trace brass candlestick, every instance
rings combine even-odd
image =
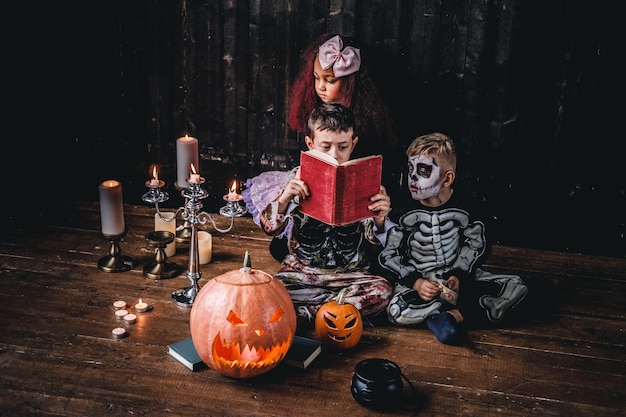
[[[132,258],[127,256],[123,256],[120,247],[119,242],[127,233],[127,228],[123,232],[117,235],[111,235],[103,233],[103,235],[109,242],[109,255],[100,258],[98,262],[98,267],[101,271],[114,273],[128,271],[136,265],[136,261]]]
[[[175,263],[167,262],[167,256],[165,252],[165,248],[169,243],[173,242],[175,237],[173,233],[166,231],[154,231],[146,234],[146,241],[150,244],[155,247],[155,261],[152,262],[144,266],[143,273],[147,277],[155,279],[162,279],[175,277],[182,272],[182,268]]]

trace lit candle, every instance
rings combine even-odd
[[[102,233],[106,235],[116,236],[121,234],[125,231],[124,212],[123,207],[122,186],[120,182],[115,180],[106,180],[100,184],[99,189]]]
[[[212,235],[205,231],[198,231],[198,246],[199,264],[203,265],[211,262],[212,258]]]
[[[176,213],[174,212],[160,212],[160,216],[159,213],[155,213],[155,231],[168,231],[176,235],[176,221],[174,220]],[[165,252],[168,257],[174,256],[176,252],[176,241],[175,239],[165,247]],[[162,216],[164,219],[160,218],[162,214]]]
[[[228,201],[237,201],[239,196],[238,197],[237,188],[237,181],[233,179],[233,183],[232,183],[227,196]]]
[[[178,139],[176,143],[177,161],[177,185],[182,188],[187,188],[187,180],[189,173],[189,169],[190,165],[198,166],[199,157],[198,148],[198,139],[186,135]]]
[[[134,307],[135,311],[141,313],[145,312],[149,309],[149,305],[147,303],[143,302],[141,298],[140,298],[138,303],[136,303]]]
[[[197,172],[194,165],[192,163],[191,166],[191,170],[188,181],[191,184],[198,184],[201,182],[201,178],[199,174]]]
[[[158,174],[156,165],[153,167],[152,178],[150,181],[150,187],[151,187],[155,188],[160,187],[160,182],[158,178]]]

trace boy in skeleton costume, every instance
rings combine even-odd
[[[381,265],[394,273],[397,278],[394,294],[387,307],[388,319],[397,325],[415,325],[424,322],[442,344],[457,344],[460,338],[460,322],[475,325],[500,322],[509,310],[518,304],[527,294],[527,287],[519,276],[489,273],[479,268],[490,252],[483,221],[473,218],[474,213],[468,200],[452,187],[456,174],[456,152],[454,144],[450,138],[440,132],[417,137],[407,149],[408,163],[408,187],[416,207],[402,214],[397,225],[388,231],[385,246],[378,257]]]
[[[249,199],[257,207],[259,224],[268,235],[282,234],[288,225],[288,253],[275,277],[284,283],[299,314],[311,321],[321,305],[335,298],[342,288],[349,287],[345,301],[352,304],[365,316],[384,311],[393,291],[388,279],[368,272],[369,260],[365,254],[364,245],[368,244],[382,246],[378,238],[384,238],[386,231],[394,224],[387,219],[390,208],[390,199],[382,185],[378,194],[371,197],[369,208],[372,212],[372,218],[342,226],[332,226],[309,217],[300,212],[298,204],[310,194],[307,184],[299,178],[299,167],[289,172],[286,180],[278,187],[270,181],[257,182],[265,186],[251,189]],[[354,116],[349,108],[337,103],[323,103],[313,110],[309,119],[309,132],[305,138],[307,148],[321,151],[333,157],[340,163],[349,160],[358,138],[354,132]],[[263,199],[273,198],[264,204]]]

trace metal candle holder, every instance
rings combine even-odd
[[[185,229],[189,234],[190,249],[187,276],[190,282],[190,286],[172,292],[172,300],[177,304],[184,307],[192,307],[195,299],[200,289],[198,282],[203,274],[199,269],[198,236],[198,226],[203,225],[210,221],[215,230],[221,233],[227,233],[233,228],[235,215],[231,216],[231,222],[229,227],[221,230],[216,224],[211,215],[201,210],[203,206],[201,201],[209,196],[208,192],[200,186],[205,182],[204,178],[196,175],[193,181],[187,180],[189,187],[181,190],[181,194],[185,199],[185,205],[177,209],[175,215],[170,219],[163,217],[159,208],[159,203],[169,200],[169,195],[160,189],[164,186],[164,181],[158,180],[147,181],[146,186],[150,189],[142,197],[143,201],[154,205],[161,219],[167,222],[174,221],[180,212],[185,224]]]
[[[221,207],[219,211],[221,215],[228,217],[238,217],[242,216],[247,213],[247,210],[238,203],[244,198],[241,195],[237,194],[234,196],[228,194],[223,196],[223,198],[227,203],[225,206]]]

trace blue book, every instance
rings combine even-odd
[[[283,360],[283,363],[298,368],[305,369],[310,365],[313,360],[319,356],[322,350],[322,344],[320,341],[296,335],[290,348]]]
[[[191,371],[196,371],[206,367],[206,365],[199,356],[193,344],[192,338],[187,338],[187,339],[168,345],[168,353]]]

